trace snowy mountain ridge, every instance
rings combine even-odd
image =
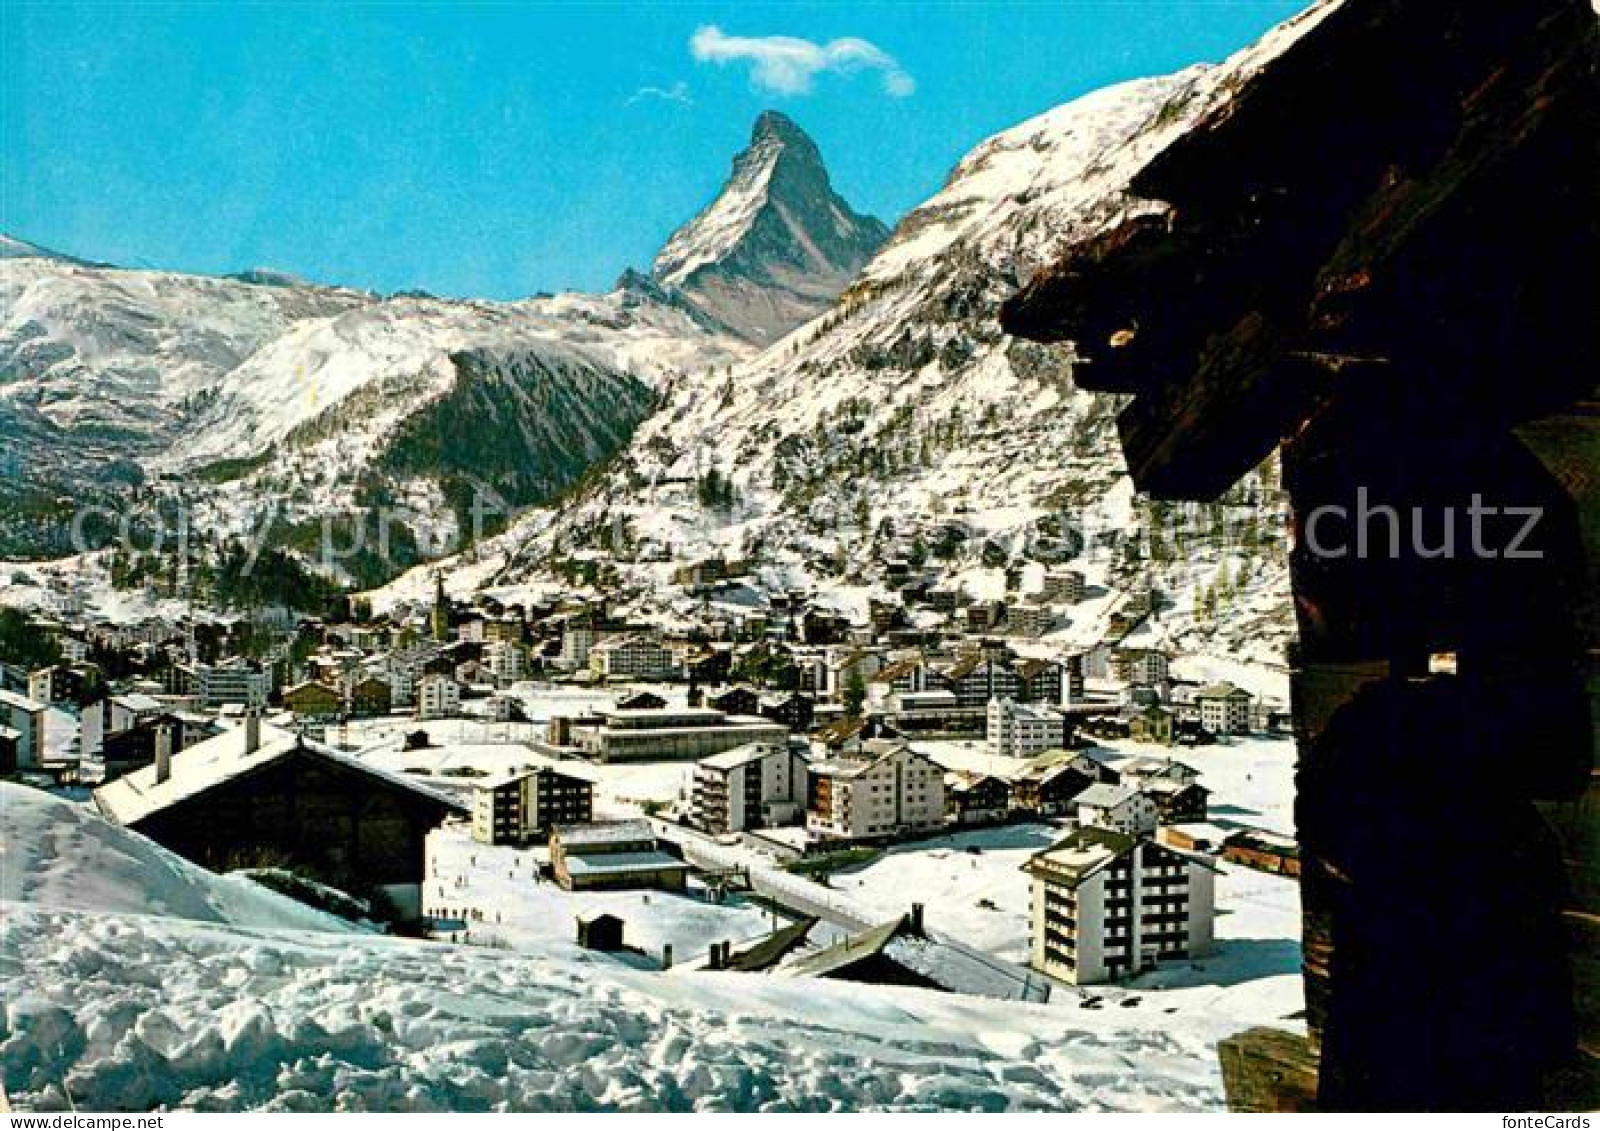
[[[29,254],[5,260],[0,275],[0,419],[0,458],[20,471],[0,485],[13,505],[5,533],[26,529],[32,498],[116,499],[132,484],[188,505],[196,524],[223,534],[249,528],[261,513],[282,509],[290,520],[330,508],[351,508],[374,491],[413,502],[428,524],[453,522],[438,493],[452,487],[413,459],[403,477],[388,468],[395,443],[462,388],[461,358],[472,357],[477,376],[498,369],[505,395],[488,406],[509,410],[555,397],[568,416],[512,431],[528,441],[519,458],[533,471],[521,478],[515,504],[552,497],[624,441],[651,406],[654,386],[686,367],[730,361],[749,349],[683,308],[638,288],[499,303],[377,296],[347,289],[295,283],[280,275],[267,281],[97,267]],[[499,492],[488,472],[460,466],[461,491],[470,479]]]
[[[756,120],[749,147],[735,158],[731,175],[717,198],[668,239],[652,266],[652,278],[683,293],[696,306],[741,337],[765,344],[825,309],[883,241],[888,231],[878,219],[858,214],[834,190],[816,144],[787,116],[769,109]]]

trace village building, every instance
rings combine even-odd
[[[46,704],[11,691],[0,690],[0,725],[15,734],[11,741],[13,769],[36,769],[42,767],[45,753],[45,730]]]
[[[1214,878],[1211,862],[1141,837],[1097,827],[1083,827],[1023,865],[1031,880],[1030,916],[1032,965],[1043,973],[1073,984],[1093,984],[1127,977],[1168,961],[1200,957],[1213,948]]]
[[[221,732],[222,725],[206,717],[183,713],[162,713],[141,717],[130,726],[106,736],[93,763],[80,763],[80,780],[88,784],[105,783],[154,763],[162,749],[169,757]]]
[[[648,888],[681,891],[686,887],[688,866],[684,861],[661,850],[647,820],[631,820],[556,826],[551,830],[549,841],[551,868],[556,881],[566,890],[606,890]]]
[[[1003,656],[973,651],[951,664],[940,673],[944,685],[955,693],[959,706],[984,708],[995,698],[1018,700],[1019,688],[1016,672]]]
[[[1051,569],[1045,573],[1039,593],[1039,600],[1049,603],[1075,604],[1082,601],[1085,595],[1086,581],[1084,574],[1080,571],[1068,569]]]
[[[92,768],[98,765],[101,759],[105,740],[112,735],[128,730],[141,720],[156,716],[164,710],[164,704],[152,696],[136,693],[104,695],[84,706],[79,712],[79,746],[80,762],[83,766]]]
[[[1048,750],[1060,748],[1066,744],[1068,729],[1066,718],[1059,710],[1040,705],[1014,702],[1008,699],[996,698],[989,702],[986,720],[986,740],[991,751],[999,756],[1024,759]]]
[[[806,821],[807,830],[820,839],[857,840],[892,837],[941,828],[945,818],[944,774],[941,768],[900,740],[873,739],[863,742],[858,753],[811,765],[809,774]]]
[[[1112,668],[1114,677],[1124,683],[1139,686],[1156,686],[1170,679],[1169,660],[1165,652],[1147,648],[1118,649],[1113,655]]]
[[[570,735],[573,744],[590,756],[601,762],[684,760],[697,759],[754,742],[783,742],[789,733],[782,725],[757,717],[730,715],[711,708],[683,708],[661,710],[615,711],[602,715],[597,726],[572,727]]]
[[[663,709],[668,705],[666,699],[656,693],[647,691],[637,691],[624,696],[618,700],[616,705],[618,710],[658,710]]]
[[[926,926],[923,905],[914,902],[909,913],[820,949],[791,959],[776,971],[780,976],[814,978],[870,984],[909,986],[1000,1000],[1044,1002],[1050,998],[1049,981],[1032,975],[1028,970],[937,939]]]
[[[921,938],[923,934],[922,910],[919,904],[912,913],[842,940],[819,951],[802,956],[783,969],[788,976],[816,978],[879,985],[909,986],[930,989],[944,989],[919,962],[907,962],[894,943],[905,938]]]
[[[567,771],[552,761],[543,761],[474,784],[471,834],[480,843],[520,845],[545,838],[553,826],[589,824],[593,819],[593,784],[587,779]]]
[[[586,620],[573,620],[564,626],[561,636],[561,645],[557,663],[564,670],[575,671],[589,667],[590,653],[595,644],[617,630],[597,628],[592,622]]]
[[[13,774],[19,769],[18,760],[18,748],[20,737],[19,732],[7,726],[0,725],[0,774]]]
[[[316,681],[305,681],[287,689],[282,694],[283,705],[299,719],[310,721],[332,721],[342,715],[343,703],[340,693],[334,688]]]
[[[1075,799],[1079,825],[1086,827],[1094,827],[1134,835],[1152,834],[1158,826],[1158,807],[1153,797],[1134,786],[1097,784],[1084,789]]]
[[[1299,846],[1293,838],[1259,829],[1241,829],[1233,832],[1222,843],[1223,860],[1260,871],[1299,878],[1301,872]]]
[[[896,692],[882,704],[881,712],[886,721],[898,731],[909,734],[968,734],[980,732],[984,729],[987,713],[985,708],[960,705],[954,692],[947,689],[931,689],[918,692]]]
[[[624,940],[625,923],[619,916],[603,912],[588,912],[577,916],[577,943],[582,949],[610,952],[622,951],[625,947]]]
[[[1092,785],[1109,781],[1115,776],[1094,759],[1085,754],[1057,751],[1038,757],[1012,778],[1012,806],[1018,810],[1042,817],[1053,817],[1076,813],[1076,798]]]
[[[497,688],[505,689],[525,677],[523,649],[518,644],[503,640],[496,640],[485,645],[482,665],[492,677]]]
[[[390,680],[375,675],[357,679],[352,685],[350,691],[350,713],[357,718],[377,717],[387,714],[392,710],[395,698]]]
[[[459,715],[461,702],[461,687],[454,675],[431,672],[418,679],[416,687],[417,717],[424,720],[446,718]]]
[[[1066,675],[1064,666],[1058,662],[1036,658],[1026,658],[1017,660],[1013,667],[1017,682],[1017,697],[1019,701],[1053,706],[1063,704]]]
[[[782,725],[794,732],[803,733],[808,731],[815,725],[816,711],[816,701],[812,696],[799,692],[790,692],[785,694],[762,697],[757,714]]]
[[[896,659],[881,668],[868,682],[868,702],[878,706],[896,694],[917,693],[929,690],[929,669],[924,659],[919,655]]]
[[[265,706],[272,689],[272,677],[270,671],[243,659],[233,658],[214,665],[199,665],[196,669],[196,690],[201,706],[210,709],[228,705],[239,706],[248,709],[259,709]]]
[[[1136,711],[1128,721],[1130,738],[1137,742],[1170,746],[1175,742],[1175,716],[1170,710],[1158,704],[1153,704]]]
[[[707,698],[704,706],[731,715],[754,716],[759,713],[761,700],[759,694],[752,688],[739,686],[730,688]]]
[[[653,632],[630,632],[610,636],[591,645],[587,656],[590,673],[597,679],[661,680],[671,678],[679,672],[673,652],[662,644]]]
[[[1159,779],[1140,783],[1137,788],[1152,799],[1156,806],[1156,819],[1159,825],[1207,821],[1210,790],[1194,781],[1186,782],[1168,779]]]
[[[690,823],[706,831],[720,834],[800,823],[807,796],[807,745],[802,739],[780,742],[747,744],[703,759],[694,766],[691,794]]]
[[[1054,625],[1054,611],[1047,605],[1025,601],[1012,604],[1008,607],[1006,618],[1007,628],[1011,635],[1031,639],[1035,639],[1045,635]]]
[[[27,697],[47,705],[79,703],[99,679],[98,669],[91,665],[54,665],[31,672],[28,678]]]
[[[780,927],[741,950],[735,950],[730,940],[713,944],[707,958],[705,969],[752,973],[770,970],[802,946],[819,921],[816,917],[804,917]]]
[[[1249,734],[1251,727],[1251,710],[1252,698],[1249,693],[1227,682],[1210,685],[1193,696],[1199,712],[1200,721],[1205,730],[1215,735]]]
[[[951,822],[959,826],[966,826],[999,823],[1009,818],[1011,810],[1012,786],[1002,777],[973,771],[952,771],[945,774],[945,787],[947,816]]]

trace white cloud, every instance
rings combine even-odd
[[[694,103],[686,83],[679,80],[668,87],[647,86],[639,88],[627,101],[628,106],[647,100],[670,102],[692,107]]]
[[[893,57],[867,40],[851,37],[839,38],[823,44],[799,38],[783,36],[752,37],[730,36],[713,24],[699,28],[690,39],[690,50],[695,60],[717,64],[750,63],[752,83],[760,89],[784,95],[802,95],[811,92],[816,75],[829,72],[847,74],[863,70],[881,71],[884,92],[892,97],[903,98],[915,92],[915,81]]]

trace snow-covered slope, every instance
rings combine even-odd
[[[1008,1005],[932,992],[731,974],[652,974],[593,964],[382,938],[278,935],[169,920],[130,920],[11,907],[0,929],[1,1064],[12,1103],[23,1110],[232,1110],[527,1111],[534,1110],[722,1111],[935,1110],[939,1111],[1218,1110],[1224,1101],[1212,1043],[1225,1030],[1202,1023],[1179,1027],[1123,1011]]]
[[[671,567],[655,559],[691,560],[718,553],[762,561],[767,587],[819,585],[859,611],[891,556],[923,560],[984,598],[1006,593],[1008,567],[1021,567],[1021,583],[1039,563],[1070,558],[1089,574],[1091,597],[1054,641],[1063,645],[1094,643],[1132,593],[1153,586],[1164,608],[1143,639],[1275,653],[1291,626],[1272,468],[1252,478],[1221,505],[1170,509],[1134,498],[1114,431],[1116,400],[1077,389],[1067,354],[1009,338],[998,329],[997,308],[1034,272],[1126,212],[1159,208],[1124,191],[1134,173],[1328,10],[1325,3],[1224,64],[1111,87],[1042,115],[984,142],[956,167],[943,191],[905,218],[831,311],[714,380],[680,379],[592,495],[541,526],[501,580],[534,577],[520,562],[549,561],[552,551],[622,543],[641,548],[631,574],[646,603],[664,591]],[[735,502],[693,486],[714,469],[734,482]]]
[[[273,277],[219,278],[98,267],[22,252],[18,255],[0,261],[0,460],[9,470],[0,487],[82,499],[154,478],[158,494],[183,496],[197,525],[223,532],[246,527],[269,508],[348,508],[360,497],[402,498],[434,524],[452,521],[440,493],[482,483],[518,504],[553,496],[623,442],[653,402],[652,386],[701,365],[727,364],[749,349],[655,287],[625,284],[607,295],[568,295],[499,304],[378,296]],[[458,483],[408,459],[402,476],[388,458],[399,439],[430,427],[426,415],[463,389],[463,357],[471,357],[474,378],[492,374],[507,403],[556,404],[564,411],[512,422],[483,418],[455,422],[520,444],[504,454],[530,470],[511,491],[471,465],[453,468]],[[8,543],[15,505],[0,520],[0,548]]]
[[[888,231],[878,219],[858,214],[834,191],[816,144],[787,116],[769,109],[757,118],[749,147],[735,158],[731,176],[716,199],[668,240],[652,265],[655,280],[684,294],[698,309],[743,337],[765,344],[826,309],[882,242]]]
[[[1158,1011],[1015,1005],[921,991],[744,975],[630,970],[599,954],[522,954],[307,929],[313,915],[264,890],[244,898],[236,880],[212,876],[103,821],[91,809],[2,785],[4,886],[0,906],[0,1078],[15,1108],[26,1111],[189,1109],[212,1110],[804,1110],[906,1108],[946,1110],[1215,1109],[1223,1102],[1212,1042],[1238,1022],[1172,1018]]]
[[[211,923],[346,933],[352,929],[347,923],[293,901],[244,877],[218,876],[175,856],[142,836],[106,821],[91,806],[73,802],[27,787],[0,781],[0,901],[47,909],[171,917]]]

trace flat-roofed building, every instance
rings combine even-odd
[[[619,710],[603,715],[598,726],[572,729],[571,740],[587,754],[602,762],[688,760],[701,758],[747,744],[784,742],[789,733],[788,728],[765,718],[731,715],[709,708],[678,708],[662,710]]]
[[[552,829],[549,842],[552,871],[558,883],[567,890],[585,890],[655,888],[680,891],[686,886],[688,865],[681,859],[661,850],[647,820],[630,820],[561,826]]]
[[[1208,953],[1213,947],[1214,875],[1210,859],[1142,838],[1102,828],[1082,828],[1029,860],[1023,867],[1030,877],[1031,965],[1046,974],[1074,984],[1091,984],[1131,976],[1166,961],[1191,959]]]

